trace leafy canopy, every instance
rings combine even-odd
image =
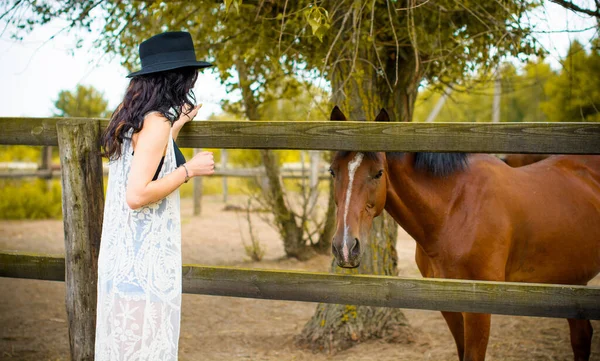
[[[235,76],[236,62],[243,62],[248,70],[248,80],[257,103],[269,101],[283,78],[294,78],[301,82],[323,76],[331,80],[331,72],[337,65],[347,63],[366,63],[368,68],[351,66],[343,76],[354,76],[366,71],[373,72],[384,78],[391,87],[406,69],[403,59],[414,57],[415,77],[412,81],[418,83],[423,79],[432,84],[457,83],[477,70],[494,68],[505,55],[524,56],[538,53],[535,42],[522,18],[542,0],[504,0],[500,1],[458,0],[417,1],[377,0],[204,0],[163,2],[126,0],[115,2],[80,0],[23,2],[18,0],[10,0],[5,3],[4,20],[17,28],[14,35],[20,37],[26,31],[57,18],[67,19],[72,27],[101,28],[100,35],[95,45],[106,52],[121,55],[125,66],[130,70],[138,68],[137,49],[140,42],[157,33],[170,30],[187,30],[196,41],[197,57],[215,61],[222,81],[232,90],[241,87]],[[376,57],[367,56],[368,52],[375,53]]]
[[[108,117],[109,113],[107,109],[108,103],[100,92],[92,86],[77,85],[75,91],[63,90],[58,94],[58,98],[55,102],[55,115],[63,117],[85,117],[89,118],[100,117]]]

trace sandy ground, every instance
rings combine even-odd
[[[187,360],[444,360],[457,361],[454,343],[440,312],[413,310],[405,311],[415,333],[415,342],[408,345],[389,344],[379,341],[358,342],[354,348],[333,355],[317,354],[294,347],[293,339],[314,312],[316,304],[308,303],[245,299],[184,294],[180,346],[180,360]],[[68,341],[64,300],[64,283],[0,278],[0,360],[69,360]],[[248,242],[245,215],[223,210],[224,204],[216,197],[204,197],[202,216],[192,217],[191,200],[184,200],[182,207],[183,241],[183,263],[295,270],[328,271],[330,256],[319,256],[305,263],[292,260],[282,260],[284,253],[276,232],[253,214],[255,232],[266,249],[265,259],[261,262],[249,262],[244,252],[242,241]],[[567,321],[558,319],[500,316],[494,316],[492,320],[492,333],[488,349],[487,360],[572,360]],[[53,254],[64,253],[62,221],[0,221],[0,249]],[[415,242],[401,230],[398,241],[400,272],[402,276],[419,277],[414,260]],[[600,322],[594,320],[593,360],[600,361]],[[232,201],[245,204],[243,198],[236,198]],[[591,284],[600,285],[599,276]]]

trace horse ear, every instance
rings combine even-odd
[[[375,120],[377,122],[389,122],[390,120],[389,115],[385,109],[383,108],[382,108],[377,116]]]
[[[343,121],[347,120],[345,116],[338,106],[336,105],[333,109],[330,116],[330,120],[337,121]]]

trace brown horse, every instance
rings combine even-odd
[[[330,168],[334,180],[335,198],[337,205],[337,230],[332,242],[332,249],[339,266],[349,268],[358,266],[373,219],[385,209],[417,242],[416,262],[423,276],[440,278],[584,285],[600,272],[600,156],[556,156],[524,168],[511,168],[496,157],[482,154],[440,153],[378,153],[345,151],[336,153]],[[442,312],[456,343],[460,360],[484,360],[490,331],[491,314]],[[593,329],[589,320],[569,319],[571,342],[576,360],[589,360]],[[346,120],[337,106],[331,114],[331,120]],[[375,120],[389,121],[387,114],[383,109]]]

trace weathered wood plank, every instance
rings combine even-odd
[[[104,197],[103,190],[102,162],[100,155],[99,126],[97,121],[87,120],[61,121],[57,123],[57,130],[62,176],[62,204],[64,228],[66,275],[66,304],[69,333],[71,360],[75,361],[94,360],[95,327],[97,292],[97,279],[98,257],[102,227]]]
[[[22,170],[4,172],[0,172],[0,179],[9,179],[30,178],[44,178],[48,179],[55,178],[61,178],[61,172],[57,170],[56,171],[52,170],[41,169],[39,170],[28,170],[20,171]]]
[[[80,118],[62,118],[58,117],[44,118],[3,117],[0,117],[0,129],[3,129],[0,133],[0,144],[19,145],[58,145],[57,128],[57,124],[62,121],[74,124],[81,121],[91,121],[95,124],[99,124],[98,119]],[[108,123],[105,119],[101,126],[103,130]]]
[[[183,292],[197,294],[297,301],[334,303],[434,310],[458,311],[544,317],[600,319],[600,287],[490,282],[436,279],[415,279],[394,277],[356,275],[350,276],[334,274],[200,266],[196,265],[183,265]],[[0,254],[0,277],[13,277],[43,279],[54,279],[64,265],[59,259],[29,255]],[[40,266],[49,272],[39,271]]]
[[[299,272],[275,271],[186,266],[183,271],[183,284],[187,293],[191,293],[252,298],[302,301],[433,310],[550,317],[600,319],[600,287],[590,287],[513,283],[467,281],[439,279],[413,279],[364,275],[356,276]]]
[[[402,151],[409,152],[424,151],[486,153],[542,153],[575,154],[579,153],[600,154],[600,124],[578,123],[510,123],[493,124],[487,123],[386,123],[363,122],[199,122],[181,132],[177,143],[184,147],[197,143],[207,148],[219,147],[224,148],[256,148],[293,149],[386,151]]]
[[[14,252],[8,253],[0,253],[0,277],[31,279],[54,281],[65,281],[65,258],[60,256],[45,255],[28,253],[18,253]]]
[[[60,178],[61,174],[60,170],[54,170],[50,171],[46,170],[13,170],[9,171],[0,171],[0,179],[36,178]],[[258,168],[244,168],[232,169],[234,168],[221,169],[217,168],[212,176],[215,177],[227,177],[250,178],[265,176],[264,169]],[[310,175],[302,175],[300,172],[281,169],[281,177],[285,179],[308,179]],[[331,179],[329,173],[322,172],[318,178],[321,180]],[[108,176],[108,170],[107,168],[103,170],[103,175]],[[201,179],[200,177],[195,177],[194,179],[198,178]]]
[[[600,154],[600,123],[391,123],[359,122],[330,122],[244,121],[220,122],[192,122],[185,126],[178,138],[178,145],[184,147],[201,148],[289,149],[392,151],[414,152],[418,151],[492,153],[545,153],[568,154]],[[56,134],[52,127],[60,118],[0,118],[0,144],[56,145]],[[108,121],[104,120],[99,123],[102,130],[106,127]]]

